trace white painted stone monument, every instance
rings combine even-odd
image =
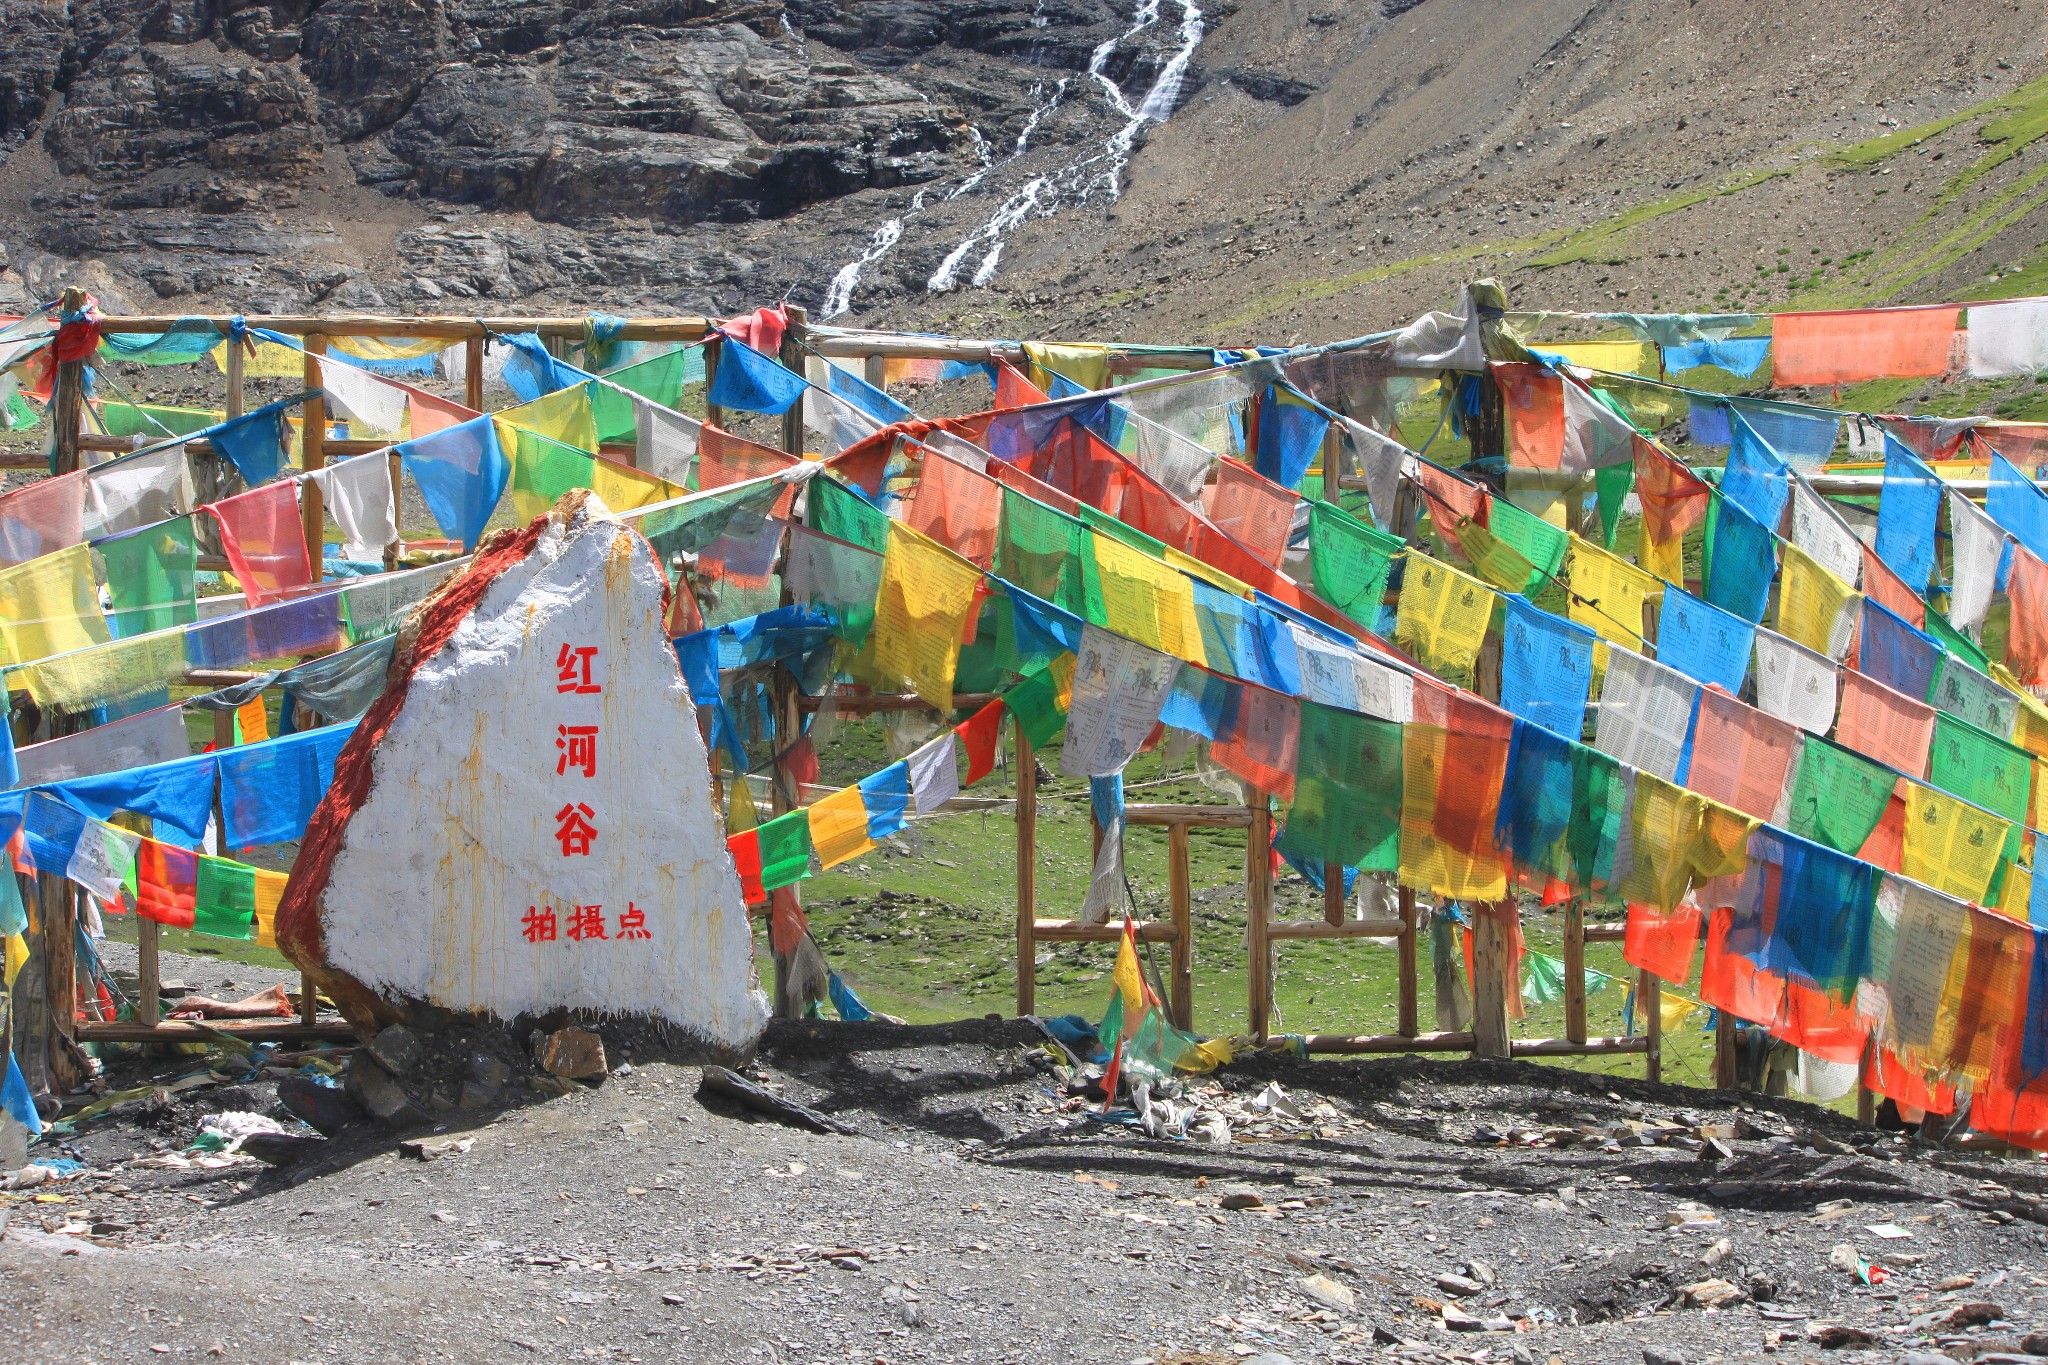
[[[279,942],[365,1032],[408,1015],[408,1001],[513,1021],[570,1011],[592,1017],[659,1021],[719,1050],[748,1048],[764,1026],[765,1006],[754,981],[750,922],[714,804],[696,714],[664,627],[666,580],[650,545],[588,494],[570,494],[545,520],[484,542],[471,566],[420,607],[401,637],[386,690],[340,756],[334,784],[311,824],[279,915]]]

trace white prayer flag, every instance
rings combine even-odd
[[[2048,372],[2048,300],[2036,299],[1972,306],[1967,311],[1968,368],[1974,377],[1993,377]]]
[[[342,533],[342,554],[353,561],[379,561],[399,539],[395,494],[390,474],[389,455],[371,452],[311,471],[308,476],[320,489],[328,513]]]
[[[22,747],[15,752],[20,771],[19,786],[28,786],[108,773],[190,757],[191,750],[180,706],[174,705],[156,708],[78,733]]]
[[[106,903],[118,905],[125,889],[134,885],[141,838],[132,833],[93,819],[88,819],[67,865],[66,876]]]
[[[1617,648],[1613,649],[1598,707],[1594,746],[1618,761],[1675,783],[1699,684],[1684,674],[1648,658]]]
[[[367,429],[367,433],[352,433],[360,437],[367,434],[395,437],[402,435],[407,398],[405,390],[373,373],[332,357],[320,356],[318,360],[322,386],[326,399],[350,418],[351,422]]]
[[[1084,623],[1073,679],[1072,694],[1060,765],[1062,775],[1073,777],[1109,776],[1121,771],[1152,731],[1179,672],[1180,662],[1173,657]]]
[[[698,436],[703,424],[694,418],[634,395],[636,431],[636,467],[680,487],[686,486],[697,451]]]
[[[2005,540],[2005,531],[1969,498],[1951,491],[1948,498],[1952,535],[1954,567],[1950,622],[1974,640],[1978,638],[1995,589],[1996,576]]]
[[[1836,708],[1837,667],[1832,660],[1778,633],[1759,627],[1754,641],[1758,707],[1811,733],[1825,735],[1833,725]]]
[[[950,729],[907,756],[906,761],[916,813],[922,817],[933,814],[960,792],[956,759],[957,734]]]
[[[1854,588],[1861,581],[1863,544],[1803,481],[1794,478],[1791,489],[1791,542]]]
[[[173,518],[193,510],[194,494],[187,449],[180,444],[146,454],[123,458],[93,469],[87,479],[88,538],[111,536]]]

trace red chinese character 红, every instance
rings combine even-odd
[[[559,827],[556,836],[561,845],[562,856],[588,856],[598,834],[596,826],[590,821],[595,812],[587,804],[573,803],[564,805],[555,815]]]
[[[600,728],[595,725],[558,725],[558,736],[555,743],[559,752],[557,773],[564,776],[570,768],[579,769],[585,777],[594,777],[597,761],[596,739]]]
[[[523,920],[523,935],[528,942],[533,943],[555,940],[557,935],[556,915],[553,908],[530,906]]]
[[[592,669],[599,648],[595,646],[575,646],[565,643],[560,648],[556,661],[558,673],[558,693],[595,694],[602,692],[602,685],[593,680]]]
[[[566,932],[570,939],[580,941],[587,939],[604,940],[607,936],[601,905],[578,905],[571,910]]]
[[[651,938],[651,933],[646,927],[645,912],[638,909],[630,899],[627,909],[619,914],[618,938],[624,940],[645,940]]]

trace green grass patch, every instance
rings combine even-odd
[[[1610,259],[1601,254],[1622,235],[1638,227],[1713,198],[1736,194],[1770,180],[1791,174],[1791,168],[1761,168],[1746,172],[1727,183],[1683,191],[1627,209],[1613,219],[1573,233],[1554,249],[1527,262],[1528,268],[1547,269],[1573,263],[1603,261]]]

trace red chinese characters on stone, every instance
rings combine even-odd
[[[589,805],[582,803],[568,803],[556,813],[557,828],[556,835],[563,857],[588,856],[599,832],[592,820],[594,812]]]
[[[618,938],[622,940],[646,940],[651,938],[651,933],[646,927],[645,912],[640,910],[633,902],[629,901],[627,909],[619,914]]]
[[[565,775],[573,768],[586,777],[596,777],[598,726],[594,725],[559,725],[555,745],[558,750],[557,775]]]
[[[603,687],[593,678],[593,668],[599,651],[597,646],[573,646],[565,642],[560,648],[556,661],[558,677],[557,693],[586,694],[600,694]]]
[[[565,932],[570,939],[575,941],[600,940],[607,938],[606,927],[601,905],[577,905],[568,912],[568,922]]]
[[[554,908],[529,906],[523,921],[523,937],[530,943],[555,941],[557,934],[557,922]]]

